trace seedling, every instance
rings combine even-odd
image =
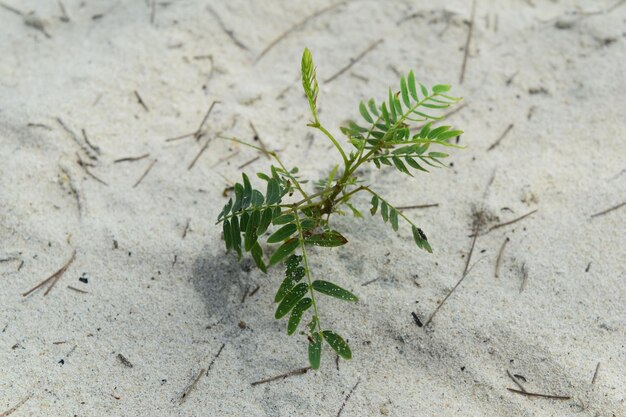
[[[311,52],[305,48],[301,62],[302,85],[310,107],[312,118],[308,126],[318,130],[330,140],[343,162],[342,166],[336,165],[330,171],[327,177],[313,183],[313,190],[305,190],[306,180],[301,179],[296,168],[288,169],[275,152],[270,152],[235,138],[222,138],[246,145],[266,153],[277,162],[277,166],[272,165],[269,174],[258,173],[257,177],[265,182],[265,193],[253,187],[248,176],[243,172],[242,182],[234,185],[234,199],[230,199],[218,217],[218,224],[222,222],[224,239],[227,250],[235,250],[240,260],[244,251],[249,252],[259,269],[266,273],[268,267],[285,263],[285,277],[276,294],[274,301],[278,304],[275,314],[276,320],[288,316],[287,331],[289,335],[296,332],[305,314],[311,314],[303,333],[308,337],[308,356],[312,369],[319,369],[324,340],[342,358],[351,360],[352,352],[347,342],[340,335],[324,326],[319,307],[319,295],[329,296],[350,302],[358,301],[357,296],[332,282],[314,278],[308,262],[308,253],[314,247],[332,248],[346,244],[347,240],[341,233],[331,227],[330,219],[333,214],[344,215],[349,211],[357,218],[364,218],[360,210],[350,202],[359,192],[371,195],[370,216],[378,215],[397,232],[401,219],[410,226],[415,244],[422,250],[433,252],[424,231],[359,177],[359,168],[369,162],[379,169],[388,166],[412,177],[412,171],[428,172],[425,166],[443,166],[442,160],[448,154],[430,150],[430,146],[458,147],[448,142],[463,132],[447,126],[434,127],[433,123],[440,121],[445,117],[431,114],[445,109],[461,100],[446,94],[451,88],[447,85],[435,85],[431,90],[416,82],[412,71],[400,80],[400,91],[395,93],[389,88],[387,100],[377,104],[373,99],[359,104],[359,111],[365,123],[350,122],[340,130],[346,136],[351,147],[348,153],[321,123],[317,113],[318,84]],[[267,259],[264,253],[271,245],[278,245]],[[265,248],[258,239],[267,235]],[[272,234],[266,233],[272,225]]]

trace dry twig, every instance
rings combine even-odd
[[[470,43],[473,31],[475,17],[476,5],[476,0],[473,0],[472,6],[471,19],[469,25],[468,33],[465,45],[460,77],[459,83],[462,84],[464,79],[469,51]]]
[[[603,211],[591,215],[591,218],[593,218],[601,216],[606,214],[610,212],[618,209],[624,206],[626,206],[626,201]]]
[[[568,400],[572,398],[569,396],[561,396],[544,394],[528,392],[523,391],[511,388],[507,388],[508,391],[531,397],[538,397],[552,399],[564,400]]]
[[[267,383],[286,378],[292,376],[304,374],[309,371],[312,367],[304,367],[306,368],[301,368],[276,376],[261,380],[257,381],[251,383],[251,386],[254,386]]]
[[[48,287],[44,294],[45,297],[54,286],[59,279],[65,272],[75,259],[76,250],[74,249],[70,258],[63,267],[60,268],[60,269],[28,291],[22,294],[23,298],[29,295],[38,289],[45,285],[49,283]]]
[[[359,384],[360,382],[360,380],[358,380],[347,395],[337,414],[337,417],[341,417],[340,416],[347,402],[350,398],[352,394]]]
[[[500,248],[496,261],[495,268],[495,278],[499,278],[500,267],[503,254],[505,248],[510,239],[506,237]]]
[[[501,135],[493,144],[489,146],[487,150],[488,152],[490,151],[499,145],[500,143],[513,128],[514,126],[515,125],[511,123],[505,130]]]
[[[333,75],[324,81],[326,83],[330,83],[342,74],[348,70],[359,61],[366,55],[374,49],[381,43],[384,42],[382,38],[372,43],[364,50],[360,54],[353,58],[351,58],[349,63]]]
[[[157,161],[157,159],[156,159],[151,162],[151,163],[141,176],[133,186],[133,188],[136,188],[142,181],[147,175],[150,171]]]

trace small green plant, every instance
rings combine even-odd
[[[327,280],[314,279],[308,260],[309,247],[337,247],[347,243],[347,239],[338,231],[331,228],[330,219],[333,214],[345,215],[344,208],[358,218],[363,218],[361,211],[350,202],[361,191],[371,195],[370,215],[375,216],[378,212],[385,223],[389,223],[394,231],[398,231],[400,219],[407,222],[411,228],[414,241],[418,248],[433,252],[423,230],[358,177],[358,169],[367,163],[373,163],[376,168],[392,167],[405,174],[412,176],[410,169],[427,172],[426,166],[442,166],[441,160],[448,154],[429,150],[432,145],[454,147],[449,140],[463,133],[448,126],[433,127],[433,123],[442,120],[443,116],[428,114],[447,108],[461,100],[446,94],[451,88],[447,85],[436,85],[430,90],[416,82],[412,71],[400,80],[400,91],[396,93],[389,89],[387,100],[378,105],[373,99],[359,104],[359,111],[365,124],[350,122],[341,129],[352,147],[348,154],[335,138],[320,122],[317,111],[318,85],[311,52],[305,48],[301,62],[302,83],[311,111],[312,119],[308,126],[320,131],[331,141],[343,162],[343,166],[335,165],[326,177],[313,183],[314,191],[306,191],[303,185],[308,182],[298,177],[298,168],[288,169],[277,155],[235,138],[223,138],[252,147],[271,156],[279,166],[272,166],[269,174],[257,173],[258,178],[266,182],[265,193],[253,187],[248,176],[243,172],[243,181],[234,185],[234,199],[230,199],[218,217],[218,224],[222,222],[224,239],[227,250],[234,250],[240,259],[244,251],[250,253],[255,263],[265,273],[267,268],[285,262],[285,277],[276,294],[274,301],[278,304],[275,314],[276,320],[288,316],[287,332],[290,336],[297,330],[305,313],[311,310],[311,317],[304,332],[308,339],[308,356],[312,369],[319,369],[323,340],[342,358],[351,359],[352,353],[348,344],[341,336],[324,326],[320,313],[318,295],[330,296],[354,303],[359,299],[349,291]],[[259,238],[265,235],[271,225],[277,228],[265,239],[268,245],[279,245],[266,260]]]

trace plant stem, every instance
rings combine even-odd
[[[346,166],[346,171],[348,170],[350,162],[349,161],[344,151],[339,144],[335,138],[318,122],[315,124],[310,125],[315,128],[316,128],[322,132],[329,138],[341,155],[345,166]]]
[[[312,279],[308,262],[305,245],[303,233],[301,225],[297,211],[297,207],[294,207],[294,211],[296,223],[299,235],[299,240],[301,247],[305,270],[307,275],[309,292],[310,290],[311,299],[315,314],[315,319],[317,324],[318,330],[321,334],[321,326],[318,312],[315,299],[314,292],[312,285]]]

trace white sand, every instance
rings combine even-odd
[[[458,83],[471,6],[463,1],[350,2],[292,32],[255,65],[255,57],[286,28],[331,3],[282,1],[272,6],[240,1],[212,4],[224,25],[247,50],[237,47],[202,1],[158,2],[154,24],[150,23],[150,2],[62,1],[71,21],[61,22],[58,2],[3,0],[3,4],[37,15],[50,38],[7,9],[0,8],[0,362],[0,413],[17,406],[14,416],[226,416],[336,416],[351,389],[359,382],[344,406],[341,416],[625,416],[626,207],[593,218],[589,216],[626,200],[626,70],[626,4],[609,11],[612,1],[479,1],[464,84]],[[253,151],[214,141],[191,170],[186,169],[205,142],[188,139],[167,144],[163,139],[195,131],[212,100],[221,100],[209,119],[208,138],[220,131],[251,139],[251,120],[266,144],[315,179],[340,160],[330,153],[325,138],[316,134],[309,148],[308,107],[298,84],[299,58],[304,45],[313,50],[320,80],[328,78],[380,37],[385,41],[335,81],[320,86],[321,119],[332,130],[357,113],[358,100],[385,96],[386,86],[398,84],[397,71],[413,69],[424,84],[451,83],[468,105],[450,120],[467,132],[460,142],[468,147],[452,154],[453,168],[411,178],[393,172],[369,170],[363,177],[398,205],[440,203],[438,208],[407,211],[425,229],[436,252],[431,256],[414,248],[407,228],[396,235],[378,219],[368,224],[350,217],[337,220],[350,245],[312,255],[315,276],[329,276],[362,297],[356,306],[327,299],[322,302],[322,319],[350,340],[355,359],[335,367],[335,355],[326,350],[321,370],[254,387],[251,382],[307,366],[305,338],[286,335],[285,321],[274,321],[272,297],[281,279],[281,267],[264,276],[247,260],[240,265],[225,251],[214,221],[224,202],[222,190],[240,177],[237,167],[258,155]],[[429,330],[415,326],[411,311],[424,321],[461,277],[469,246],[473,210],[484,208],[490,227],[537,209],[531,217],[477,238],[470,274],[438,312]],[[21,294],[60,268],[76,248],[76,259],[45,298],[42,290],[24,298]],[[515,387],[506,370],[525,376],[527,391],[572,397],[567,401],[526,397],[506,390]],[[101,152],[93,162],[58,122],[57,117],[76,133],[83,148],[82,129]],[[223,343],[223,351],[181,403],[181,396],[200,370],[208,368]],[[504,252],[500,278],[494,278],[495,259],[505,237],[511,238]],[[245,169],[250,173],[268,170],[268,161],[263,156]],[[77,155],[90,164],[89,171],[109,185],[98,183],[77,164]],[[494,150],[487,151],[510,123],[515,126]],[[115,158],[151,154],[141,161],[114,163]],[[159,160],[137,188],[132,187],[153,160]],[[260,289],[241,304],[243,294],[259,285]],[[133,91],[138,91],[150,111],[140,107]],[[122,354],[133,366],[125,366],[117,355]],[[523,264],[528,273],[522,293]],[[236,150],[233,159],[216,164]],[[399,19],[420,12],[399,25]]]

